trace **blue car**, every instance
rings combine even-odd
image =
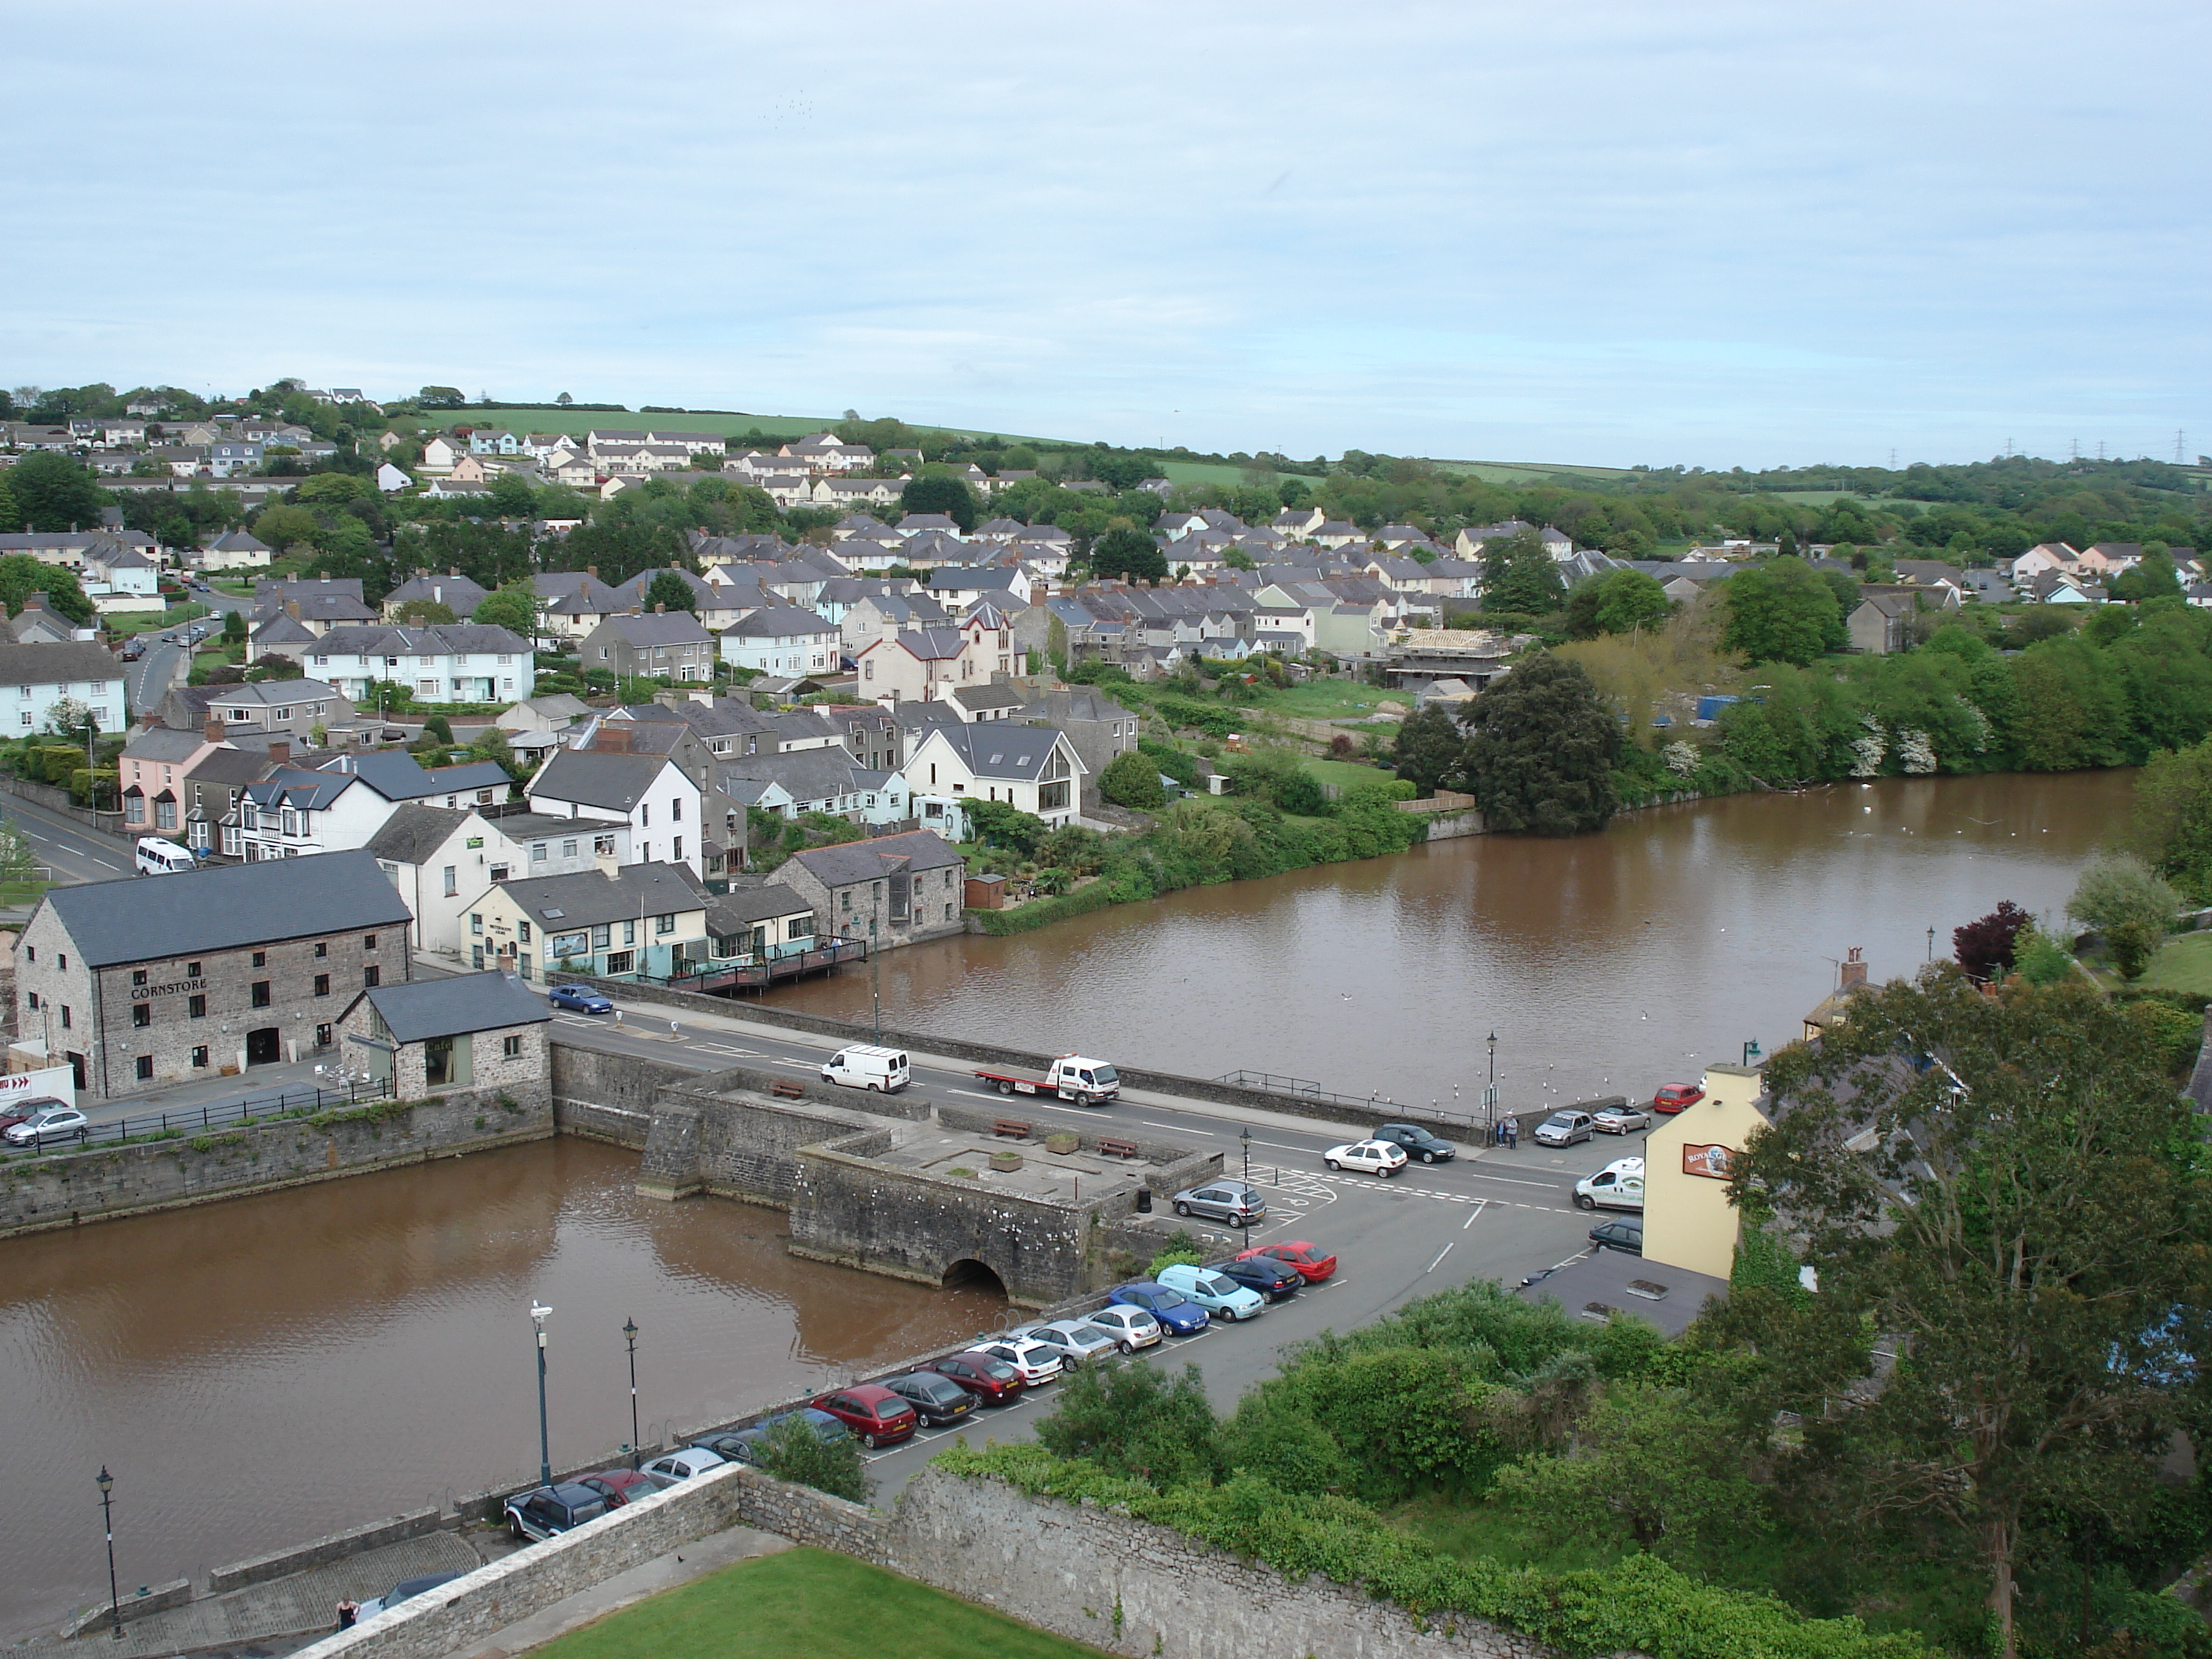
[[[1175,1335],[1191,1334],[1206,1328],[1211,1320],[1206,1310],[1176,1291],[1153,1281],[1138,1281],[1115,1287],[1108,1296],[1109,1303],[1137,1307],[1152,1314],[1164,1329]]]
[[[615,1006],[607,997],[580,986],[567,985],[550,988],[548,993],[549,1002],[553,1006],[594,1014],[612,1012]]]

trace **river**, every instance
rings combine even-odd
[[[780,1400],[850,1367],[931,1348],[995,1324],[1002,1304],[975,1291],[934,1291],[787,1257],[780,1212],[717,1200],[666,1206],[635,1197],[634,1156],[568,1139],[0,1244],[0,1395],[11,1407],[0,1474],[12,1508],[0,1632],[51,1623],[104,1592],[95,1473],[114,1471],[118,1566],[127,1589],[503,1482],[526,1485],[537,1468],[527,1304],[550,1305],[550,1412],[556,1465],[612,1454],[630,1436],[622,1320],[635,1318],[645,1437]],[[1794,1036],[1848,946],[1863,945],[1877,979],[1911,970],[1954,927],[2006,898],[2055,913],[2084,858],[2127,818],[2130,774],[1888,781],[1797,797],[1744,796],[1632,815],[1600,836],[1559,842],[1474,838],[1106,911],[1015,939],[959,938],[893,954],[881,969],[885,1022],[1044,1049],[1075,1048],[1204,1076],[1243,1068],[1304,1075],[1341,1091],[1469,1103],[1482,1085],[1490,1031],[1508,1106],[1652,1086]],[[871,980],[854,971],[779,994],[782,1005],[865,1017]]]

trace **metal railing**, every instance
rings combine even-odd
[[[1425,1119],[1447,1121],[1471,1128],[1481,1127],[1487,1121],[1480,1113],[1398,1102],[1376,1092],[1364,1098],[1324,1090],[1314,1080],[1279,1074],[1237,1070],[1212,1079],[1221,1084],[1320,1103],[1375,1111],[1401,1111],[1417,1114]]]
[[[90,1124],[81,1137],[49,1138],[35,1150],[44,1152],[70,1152],[82,1146],[124,1143],[130,1140],[161,1138],[286,1118],[302,1118],[376,1102],[392,1096],[392,1084],[386,1079],[357,1078],[319,1086],[288,1090],[231,1102],[174,1109]],[[7,1146],[5,1152],[33,1150]]]

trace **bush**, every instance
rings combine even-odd
[[[1157,738],[1146,737],[1139,738],[1137,752],[1152,759],[1156,772],[1172,777],[1187,788],[1197,788],[1200,781],[1200,775],[1195,757],[1168,743]]]
[[[1059,1456],[1089,1459],[1109,1473],[1129,1476],[1160,1490],[1214,1479],[1221,1469],[1215,1420],[1196,1366],[1188,1366],[1171,1381],[1150,1364],[1086,1365],[1060,1384],[1054,1412],[1036,1425],[1037,1441]]]
[[[1117,805],[1140,811],[1156,811],[1165,805],[1166,794],[1159,781],[1160,770],[1150,756],[1139,750],[1118,755],[1100,774],[1098,787],[1103,798]]]
[[[868,1500],[869,1486],[858,1442],[849,1435],[828,1442],[803,1418],[793,1416],[773,1425],[757,1444],[758,1466],[775,1478],[811,1487],[859,1504]]]

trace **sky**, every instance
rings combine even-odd
[[[0,3],[0,90],[15,139],[0,260],[0,385],[174,384],[232,395],[287,374],[392,398],[434,383],[508,400],[575,398],[833,417],[844,410],[1008,433],[1307,456],[1359,449],[1456,459],[1723,467],[1979,459],[2005,450],[2164,456],[2211,451],[2203,84],[2212,10],[2197,3],[1629,3],[911,4],[416,5]]]

